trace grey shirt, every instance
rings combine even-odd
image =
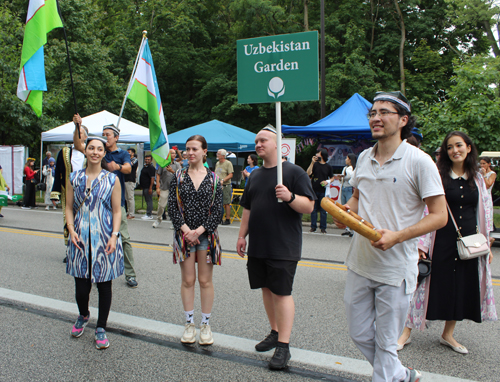
[[[405,142],[404,140],[391,158],[381,166],[375,158],[377,145],[362,152],[358,159],[355,171],[350,181],[351,185],[359,190],[358,214],[370,222],[377,228],[398,231],[413,225],[421,220],[425,206],[423,199],[433,196],[444,195],[444,191],[439,173],[431,157],[419,149]],[[402,282],[406,281],[406,294],[411,293],[415,290],[418,272],[418,238],[411,239],[396,245],[385,251],[373,247],[368,239],[356,233],[351,243],[346,260],[347,267],[354,272],[362,276],[375,281],[394,286],[400,286]]]
[[[172,180],[175,175],[168,171],[166,167],[159,167],[156,172],[156,174],[160,176],[160,190],[164,191],[169,190],[171,180]],[[175,162],[170,164],[170,166],[174,172],[174,174],[177,170],[181,169],[181,165],[177,162]]]

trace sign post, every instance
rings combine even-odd
[[[281,102],[319,100],[318,31],[298,33],[254,38],[237,41],[237,64],[238,102],[243,104],[254,103],[275,103],[276,109],[277,151],[278,158],[277,167],[278,178],[277,183],[282,185],[281,138]]]

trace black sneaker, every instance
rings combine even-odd
[[[227,219],[220,224],[222,225],[230,225],[230,223],[231,225],[230,220],[227,220]]]
[[[343,236],[350,236],[350,231],[345,231],[340,235]]]
[[[311,232],[316,232],[316,228],[312,228],[308,231]]]
[[[162,214],[162,220],[167,220],[167,216],[165,212]]]
[[[138,285],[137,281],[136,281],[135,277],[126,277],[126,281],[127,285],[131,288],[136,288]]]
[[[265,339],[260,342],[256,345],[255,346],[256,351],[263,352],[268,351],[276,347],[277,346],[278,338],[278,333],[275,331],[271,331],[266,337]]]
[[[67,263],[67,257],[65,257],[62,262],[65,263]]]
[[[269,363],[269,368],[272,370],[281,370],[286,368],[287,364],[291,357],[290,353],[289,348],[285,348],[283,347],[277,346],[275,350],[274,354]]]
[[[321,233],[324,234],[328,233],[327,232],[325,229],[321,229]]]

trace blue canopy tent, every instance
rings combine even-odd
[[[336,110],[324,118],[307,126],[298,126],[282,125],[282,132],[285,134],[293,134],[304,137],[312,137],[320,139],[347,140],[372,139],[370,129],[366,115],[372,104],[357,93],[355,93],[352,97]]]
[[[208,144],[208,151],[215,152],[220,149],[225,149],[232,152],[248,152],[255,151],[255,140],[256,134],[233,125],[216,120],[212,120],[192,127],[181,130],[168,136],[170,147],[177,146],[180,150],[184,150],[186,141],[191,136],[197,134],[203,135]]]
[[[298,126],[282,125],[282,132],[285,134],[294,134],[303,137],[322,139],[339,140],[360,140],[364,139],[371,140],[372,137],[367,117],[367,113],[372,106],[372,104],[357,93],[356,93],[336,110],[324,118],[307,126]],[[412,133],[422,138],[422,136],[415,127]]]

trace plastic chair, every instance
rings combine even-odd
[[[231,202],[230,206],[232,213],[230,220],[232,224],[234,220],[237,220],[241,222],[241,218],[239,216],[239,211],[241,207],[239,203],[241,196],[243,195],[244,189],[236,189],[234,187],[232,191]]]

